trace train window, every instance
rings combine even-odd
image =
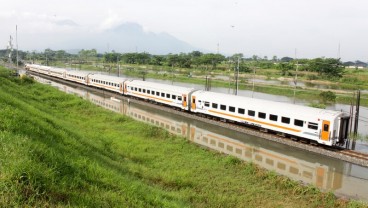
[[[295,174],[299,174],[299,169],[291,166],[289,169],[289,172]]]
[[[165,93],[161,93],[161,97],[165,97]]]
[[[143,93],[146,93],[146,91],[147,90],[143,89]]]
[[[140,88],[138,88],[138,91],[141,92],[143,90]]]
[[[239,108],[238,109],[238,113],[241,114],[245,114],[245,109]]]
[[[210,103],[206,101],[205,100],[204,105],[205,107],[209,107],[210,105]]]
[[[217,109],[218,108],[218,104],[216,103],[212,103],[212,108]]]
[[[235,112],[235,107],[231,106],[229,106],[229,111],[231,112]]]
[[[266,113],[260,112],[258,112],[258,117],[264,119],[266,118]]]
[[[137,91],[137,87],[135,87],[134,90]]]
[[[151,94],[154,95],[155,95],[155,91],[151,91]]]
[[[150,90],[147,90],[147,94],[150,94],[151,93]]]
[[[290,122],[290,118],[286,117],[282,117],[281,120],[282,124],[283,123],[289,124]]]
[[[220,105],[220,109],[222,110],[226,110],[226,105]]]
[[[270,114],[269,117],[269,119],[273,121],[277,121],[278,120],[278,116],[276,115]]]
[[[317,123],[309,122],[308,123],[308,127],[309,129],[318,130],[318,124]]]
[[[188,101],[187,100],[187,99],[184,95],[184,102]]]
[[[255,111],[249,110],[248,109],[248,114],[249,116],[253,116],[254,118],[255,115]]]
[[[177,95],[176,97],[176,95],[172,95],[172,99],[176,100]]]
[[[160,96],[160,92],[156,92],[156,96]]]
[[[324,124],[323,129],[323,131],[329,131],[329,125],[328,124]]]
[[[278,162],[277,164],[277,168],[282,169],[280,170],[285,170],[286,169],[286,165],[283,163]]]
[[[181,101],[182,101],[182,97],[180,96],[178,96],[178,100]]]
[[[170,94],[166,94],[166,98],[170,98],[172,96]]]
[[[297,126],[303,127],[304,121],[296,119],[294,121],[294,125]]]

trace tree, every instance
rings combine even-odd
[[[317,58],[309,61],[308,66],[309,70],[316,72],[320,75],[323,75],[328,77],[329,78],[333,78],[338,77],[336,78],[342,77],[342,76],[344,72],[344,67],[341,62],[340,59],[328,58]]]
[[[178,66],[179,62],[179,56],[176,54],[169,54],[167,57],[167,65],[170,66]]]
[[[103,56],[103,58],[104,62],[109,63],[117,63],[121,58],[120,59],[120,54],[116,53],[114,51],[110,53],[105,53]]]
[[[210,65],[212,66],[212,69],[215,69],[217,65],[218,64],[225,60],[225,57],[223,55],[219,54],[218,54],[208,53],[210,54],[205,54],[200,57],[200,63],[207,66]]]
[[[295,60],[293,58],[289,57],[283,57],[283,59],[282,57],[280,61],[283,62],[289,62]]]
[[[275,54],[272,59],[273,62],[277,62],[278,60],[277,56]]]
[[[292,70],[294,68],[294,64],[290,62],[280,62],[282,63],[278,63],[276,66],[276,68],[280,70],[281,71],[281,75],[283,76],[287,76],[290,75],[289,70]]]
[[[151,64],[161,66],[165,60],[165,57],[161,55],[153,55],[151,60]]]

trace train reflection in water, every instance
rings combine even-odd
[[[334,159],[322,157],[318,155],[295,149],[286,146],[265,141],[261,139],[236,132],[231,131],[227,131],[212,125],[164,112],[131,102],[130,104],[124,101],[102,95],[93,94],[83,89],[79,89],[56,83],[52,83],[52,85],[67,93],[74,94],[88,100],[100,106],[129,116],[137,120],[157,126],[161,127],[174,134],[182,136],[200,145],[241,159],[241,160],[250,161],[266,169],[271,170],[295,180],[314,185],[324,190],[335,190],[335,194],[356,198],[363,200],[368,201],[368,192],[366,188],[368,185],[368,179],[366,175],[367,169],[353,165]]]

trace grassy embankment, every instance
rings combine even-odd
[[[184,139],[171,135],[159,128],[140,123],[129,118],[103,109],[72,95],[67,95],[51,87],[38,84],[26,79],[11,78],[7,72],[0,68],[0,186],[0,207],[30,206],[34,207],[75,206],[98,207],[265,207],[337,207],[362,207],[366,206],[357,202],[337,199],[330,193],[323,193],[310,186],[304,186],[271,172],[267,172],[250,163],[245,163],[234,158],[200,148]]]

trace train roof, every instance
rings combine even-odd
[[[158,83],[145,81],[137,80],[133,80],[129,82],[135,86],[145,87],[147,89],[152,89],[159,90],[157,89],[163,90],[166,92],[184,93],[188,93],[194,90],[193,88],[190,88],[178,86],[165,84]]]
[[[92,73],[84,71],[70,70],[66,70],[66,74],[76,75],[81,76],[86,76]]]
[[[200,99],[204,101],[209,101],[228,105],[232,105],[241,107],[242,104],[250,108],[257,109],[264,109],[265,112],[271,112],[275,109],[277,109],[277,112],[286,115],[301,115],[306,116],[311,115],[309,116],[318,115],[328,117],[332,116],[333,118],[344,113],[338,111],[328,110],[299,105],[294,104],[277,102],[273,101],[246,97],[220,93],[204,91],[196,91],[193,95],[200,96],[196,99]]]
[[[67,71],[67,70],[63,68],[51,67],[50,66],[50,70],[57,72],[63,72]]]
[[[128,79],[127,78],[121,77],[117,77],[108,75],[98,74],[91,74],[89,77],[89,78],[94,79],[100,79],[106,81],[119,82],[119,83],[123,82]]]

